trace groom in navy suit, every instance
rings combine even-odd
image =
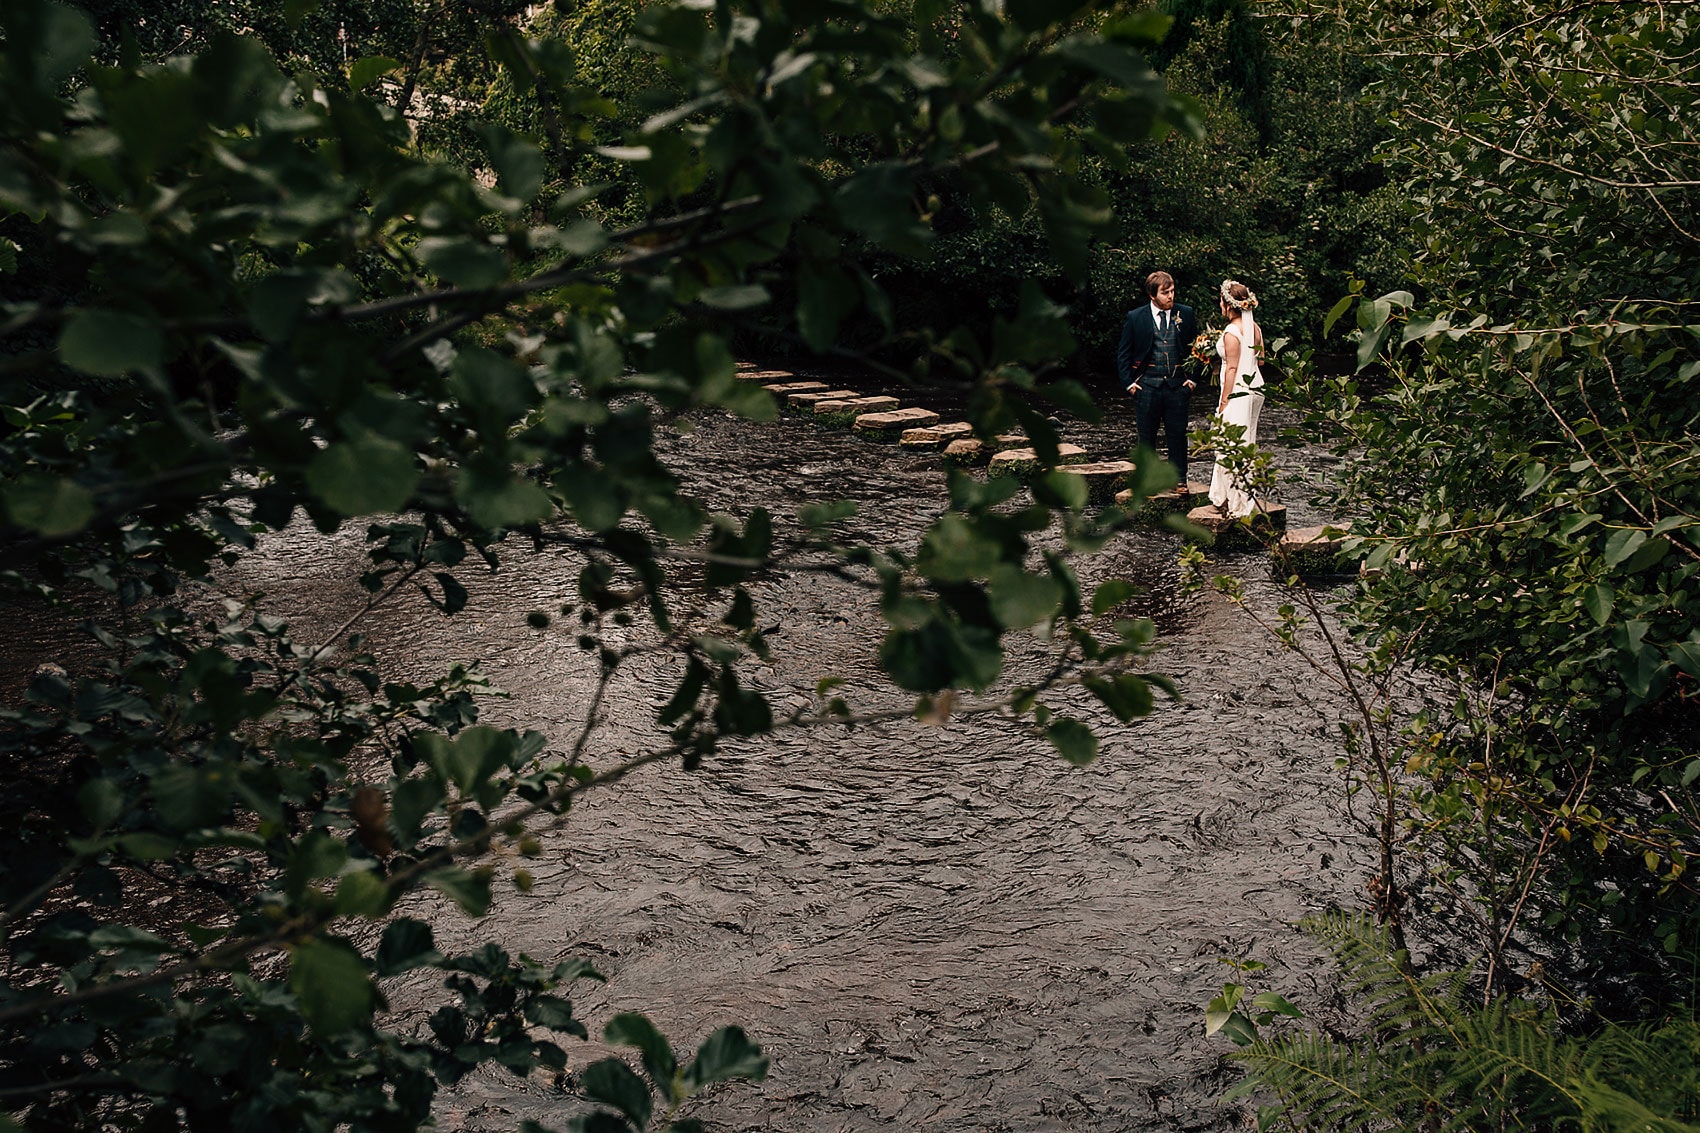
[[[1145,280],[1149,302],[1127,313],[1117,354],[1117,374],[1123,388],[1134,397],[1137,442],[1156,451],[1159,426],[1166,433],[1167,458],[1179,473],[1179,492],[1186,491],[1188,437],[1187,431],[1190,396],[1196,383],[1190,349],[1198,332],[1193,308],[1175,303],[1175,282],[1169,273],[1155,270]]]

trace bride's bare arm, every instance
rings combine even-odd
[[[1230,332],[1222,335],[1223,359],[1221,389],[1217,414],[1222,415],[1225,411],[1235,384],[1235,376],[1238,372],[1238,362],[1241,345],[1237,336]]]

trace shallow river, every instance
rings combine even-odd
[[[492,939],[541,959],[584,956],[609,978],[573,996],[594,1034],[614,1011],[643,1010],[682,1048],[735,1021],[773,1057],[766,1083],[717,1086],[685,1112],[716,1130],[1047,1130],[1224,1129],[1244,1126],[1246,1110],[1216,1100],[1236,1078],[1220,1059],[1229,1044],[1203,1036],[1203,1004],[1231,973],[1217,957],[1248,956],[1270,963],[1269,986],[1312,1005],[1332,994],[1332,968],[1291,922],[1330,904],[1360,905],[1369,852],[1343,816],[1332,721],[1340,708],[1313,674],[1221,596],[1180,593],[1176,536],[1157,529],[1124,537],[1080,568],[1085,584],[1126,576],[1146,587],[1127,612],[1155,617],[1164,648],[1152,666],[1175,677],[1185,697],[1126,727],[1076,697],[1052,702],[1091,715],[1105,742],[1095,765],[1073,769],[1016,722],[990,718],[796,734],[733,746],[694,773],[656,765],[585,799],[549,837],[529,895],[502,886],[490,915],[475,923],[444,907],[432,911],[441,947]],[[395,677],[433,674],[450,660],[475,660],[512,698],[487,701],[485,721],[540,729],[565,751],[586,712],[592,676],[567,627],[528,629],[524,615],[572,601],[577,562],[514,550],[494,575],[462,571],[472,604],[452,619],[419,602],[382,609],[365,628]],[[707,414],[661,441],[667,458],[714,508],[742,515],[759,503],[781,514],[808,500],[856,498],[862,538],[909,547],[944,501],[940,462],[785,419],[761,426]],[[773,664],[750,672],[781,708],[804,702],[823,675],[845,675],[853,704],[880,708],[902,702],[874,678],[870,659],[883,631],[870,600],[843,584],[808,575],[754,586],[763,624],[779,623]],[[230,586],[262,588],[308,641],[358,606],[359,530],[327,540],[291,530],[233,571]],[[572,1110],[548,1083],[490,1071],[465,1082],[438,1106],[445,1129],[513,1128],[520,1116],[560,1125]],[[672,670],[657,663],[625,673],[587,750],[602,766],[658,745],[649,717],[671,691]],[[1103,426],[1068,425],[1064,437],[1105,458],[1125,453],[1131,422],[1122,405]],[[1254,611],[1279,604],[1262,554],[1219,555],[1219,566],[1246,579]],[[1285,492],[1293,526],[1319,522],[1295,486]],[[1043,646],[1018,637],[1009,650],[1014,667],[1033,664]],[[1281,462],[1312,473],[1322,457],[1297,450]],[[575,1067],[604,1052],[568,1040]],[[410,1017],[413,991],[400,987],[392,999]]]

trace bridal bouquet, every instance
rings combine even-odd
[[[1193,360],[1207,368],[1214,364],[1216,359],[1215,346],[1222,333],[1221,329],[1207,324],[1194,340],[1190,348],[1190,355]]]

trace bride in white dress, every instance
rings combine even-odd
[[[1255,443],[1259,415],[1265,399],[1262,390],[1264,383],[1259,364],[1263,346],[1262,333],[1252,314],[1258,303],[1255,293],[1238,281],[1224,280],[1220,289],[1220,310],[1230,324],[1216,342],[1216,352],[1222,360],[1220,375],[1221,394],[1217,411],[1221,424],[1243,427],[1243,443]],[[1210,501],[1231,518],[1250,515],[1258,507],[1244,482],[1243,466],[1236,476],[1225,463],[1219,448],[1209,493]]]

